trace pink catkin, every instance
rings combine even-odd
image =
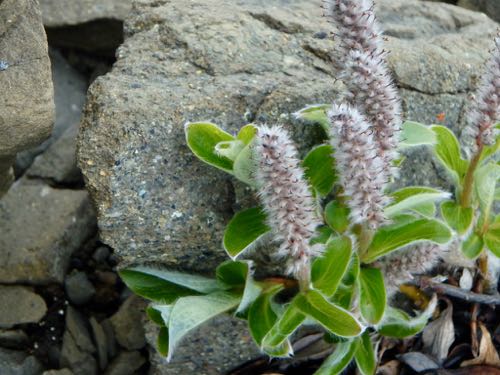
[[[268,224],[273,230],[276,241],[280,242],[280,247],[277,254],[287,260],[287,269],[288,273],[298,278],[304,273],[309,273],[310,259],[317,254],[308,243],[314,235],[315,229],[320,223],[316,215],[315,203],[306,181],[295,146],[284,129],[278,126],[260,126],[255,144],[255,152],[258,162],[256,176],[259,196],[268,217]]]
[[[500,36],[496,36],[494,44],[494,48],[490,58],[486,65],[486,70],[481,79],[481,83],[474,96],[472,105],[470,106],[466,116],[467,121],[467,125],[463,132],[462,139],[467,153],[470,157],[475,154],[480,146],[485,145],[492,145],[495,141],[495,130],[494,125],[500,121]]]
[[[349,206],[352,223],[367,223],[371,229],[375,229],[384,224],[386,220],[383,213],[384,206],[389,202],[383,192],[386,182],[381,172],[384,167],[384,163],[377,153],[377,145],[374,140],[370,126],[364,117],[355,109],[346,104],[338,105],[334,104],[328,114],[331,125],[330,139],[335,152],[335,156],[344,192],[349,198],[347,202]]]
[[[332,19],[338,28],[338,41],[339,41],[337,66],[340,71],[339,75],[346,87],[345,100],[362,112],[373,127],[374,139],[378,144],[377,152],[384,162],[384,167],[381,172],[386,180],[390,180],[394,173],[393,162],[397,157],[396,151],[401,122],[401,102],[396,88],[390,75],[385,59],[386,53],[383,49],[383,41],[381,29],[374,15],[374,6],[372,0],[325,0],[325,7],[326,15]]]
[[[385,277],[385,286],[390,296],[398,291],[400,285],[413,279],[413,275],[423,274],[435,267],[444,251],[442,247],[433,243],[427,242],[408,246],[408,247],[391,254],[383,258],[379,261],[381,269]]]

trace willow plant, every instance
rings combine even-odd
[[[500,216],[494,212],[494,201],[500,199],[496,184],[500,177],[498,128],[500,88],[500,43],[498,38],[482,82],[468,113],[468,124],[463,134],[464,149],[450,130],[443,126],[401,121],[400,100],[386,63],[381,30],[371,0],[327,0],[324,7],[326,15],[335,21],[339,42],[336,64],[346,89],[341,98],[331,104],[307,106],[294,115],[304,123],[322,126],[328,141],[312,148],[301,161],[295,145],[285,127],[249,124],[233,136],[210,122],[187,123],[185,127],[187,145],[200,160],[233,176],[251,187],[260,204],[237,212],[227,225],[223,237],[223,247],[230,258],[216,269],[214,279],[162,269],[140,266],[121,270],[121,277],[134,292],[152,301],[147,314],[159,326],[158,351],[170,360],[178,344],[187,333],[218,314],[228,313],[247,321],[249,330],[257,346],[270,357],[290,357],[293,353],[292,342],[296,330],[303,325],[316,325],[333,347],[332,352],[315,374],[339,374],[353,359],[362,374],[374,374],[377,363],[377,341],[383,336],[401,338],[415,335],[424,328],[436,307],[437,299],[433,297],[425,310],[413,316],[391,305],[391,297],[401,284],[434,267],[444,252],[459,251],[469,258],[500,256]],[[450,192],[427,186],[410,186],[392,192],[391,183],[397,174],[402,151],[409,148],[427,146],[447,171],[455,189]],[[267,247],[280,271],[277,275],[259,272],[258,252]]]

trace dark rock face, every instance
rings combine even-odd
[[[98,79],[90,88],[78,145],[78,159],[97,210],[101,237],[122,258],[123,264],[154,263],[190,271],[212,273],[218,263],[226,257],[221,247],[222,230],[234,212],[237,190],[230,177],[197,161],[185,145],[183,125],[188,121],[212,120],[232,133],[248,122],[285,124],[293,130],[296,139],[308,138],[313,130],[295,122],[291,114],[306,105],[333,101],[341,88],[330,61],[336,42],[326,37],[333,27],[321,16],[320,1],[279,1],[273,6],[262,0],[233,1],[225,0],[195,0],[187,7],[184,0],[161,1],[138,0],[125,23],[126,39],[116,55],[118,59],[111,73]],[[389,62],[401,91],[406,118],[426,123],[435,123],[437,114],[446,113],[445,124],[459,130],[466,95],[475,85],[496,24],[483,15],[445,4],[403,0],[385,0],[379,2],[378,14],[388,35],[387,48],[392,52]],[[227,317],[221,317],[185,343],[168,366],[158,356],[153,357],[153,374],[222,373],[256,354],[256,349],[242,327]],[[432,162],[423,149],[409,155],[399,184],[421,183],[444,184]],[[238,328],[229,332],[224,328],[231,325]]]
[[[46,38],[37,2],[26,0],[5,0],[0,3],[0,64],[0,84],[1,88],[0,97],[0,195],[5,192],[13,180],[12,172],[10,166],[17,152],[30,148],[40,143],[50,135],[54,117],[54,105],[53,90]]]

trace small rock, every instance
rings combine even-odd
[[[73,272],[66,277],[65,282],[65,289],[67,294],[70,301],[76,305],[82,305],[88,302],[92,297],[96,291],[92,283],[88,280],[87,276],[84,272],[79,271]]]
[[[29,177],[34,178],[40,178],[49,180],[59,184],[75,184],[83,181],[80,170],[76,167],[76,139],[78,131],[78,124],[76,123],[65,131],[62,136],[58,139],[42,154],[37,156],[30,168],[26,172]]]
[[[97,353],[99,364],[100,369],[103,370],[107,367],[108,363],[108,340],[105,332],[103,328],[95,318],[93,317],[89,318],[90,323],[92,332],[97,348]]]
[[[112,362],[106,371],[104,375],[131,375],[143,365],[146,361],[144,357],[137,351],[130,352],[121,352]]]
[[[109,249],[110,248],[108,248],[104,246],[100,246],[100,247],[96,249],[92,257],[98,263],[103,263],[107,260],[111,253]]]
[[[457,5],[466,8],[473,10],[482,12],[486,14],[493,19],[498,22],[500,22],[500,2],[493,0],[459,0]]]
[[[27,345],[29,341],[28,337],[24,331],[20,330],[0,330],[0,346],[3,347],[13,349],[21,349]]]
[[[43,372],[42,375],[73,375],[73,373],[71,370],[67,369],[62,369],[58,370],[51,370]]]
[[[30,185],[23,178],[21,183],[16,183],[0,201],[0,226],[2,235],[0,237],[0,283],[18,283],[45,284],[63,281],[72,253],[82,245],[95,231],[95,215],[86,192],[66,189],[53,189],[43,184]]]
[[[108,354],[108,358],[113,358],[117,355],[118,351],[118,348],[114,331],[113,327],[109,319],[106,319],[101,322],[101,325],[106,335],[107,345]]]
[[[10,328],[18,324],[29,323],[36,323],[40,321],[47,312],[47,307],[44,300],[30,289],[26,287],[18,286],[0,286],[0,328]]]
[[[144,347],[145,343],[145,332],[142,323],[146,302],[140,298],[132,294],[119,308],[119,310],[109,319],[113,327],[116,339],[121,346],[129,350],[135,350]]]
[[[66,314],[66,329],[63,336],[63,341],[61,353],[61,359],[60,363],[61,367],[67,367],[71,369],[75,375],[97,375],[97,364],[93,354],[96,350],[92,342],[84,317],[69,305]]]
[[[43,370],[43,369],[39,361],[33,356],[29,356],[24,352],[11,350],[0,348],[0,374],[5,375],[39,375]]]

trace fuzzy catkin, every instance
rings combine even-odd
[[[278,126],[261,126],[258,130],[254,149],[258,164],[256,175],[259,197],[267,214],[268,224],[272,229],[276,240],[281,243],[277,255],[287,259],[287,272],[299,279],[308,272],[311,258],[316,255],[316,251],[308,243],[314,235],[315,229],[320,223],[316,215],[315,203],[306,181],[295,146],[284,129]]]
[[[465,146],[466,152],[469,156],[473,156],[477,152],[480,147],[494,144],[495,140],[495,124],[500,121],[500,36],[496,36],[494,43],[494,47],[489,60],[486,65],[486,72],[482,75],[480,85],[473,97],[473,103],[469,108],[466,115],[467,125],[462,134],[462,140]]]
[[[386,222],[383,211],[384,207],[388,202],[384,192],[386,182],[382,173],[384,162],[377,153],[378,146],[374,140],[372,131],[368,122],[356,109],[346,104],[334,104],[328,114],[331,124],[330,141],[335,151],[336,162],[344,192],[350,198],[346,201],[350,209],[350,218],[353,223],[367,223],[371,229],[375,229]]]
[[[419,274],[423,274],[436,266],[444,251],[443,247],[429,242],[422,243],[411,245],[399,251],[393,253],[383,258],[379,261],[380,267],[384,275],[385,285],[389,295],[392,295],[399,290],[399,286],[404,283],[413,280],[413,275]]]
[[[344,82],[346,89],[344,100],[357,107],[366,117],[373,127],[375,140],[378,144],[377,152],[384,161],[384,168],[381,172],[388,181],[394,174],[393,162],[397,157],[396,151],[401,123],[401,102],[395,85],[387,67],[385,58],[387,53],[383,49],[383,42],[381,29],[374,14],[374,5],[372,0],[325,0],[325,7],[326,15],[332,19],[338,28],[338,57],[336,63],[339,70],[339,78]]]

